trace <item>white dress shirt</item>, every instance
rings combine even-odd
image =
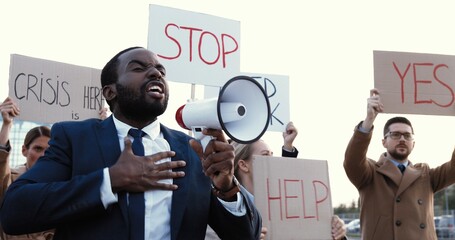
[[[170,223],[172,196],[173,191],[163,190],[149,190],[144,192],[145,202],[145,239],[156,239],[165,240],[170,239]],[[146,134],[143,138],[144,154],[149,155],[164,151],[171,151],[169,143],[164,139],[160,130],[160,122],[157,120],[142,129]],[[103,169],[104,179],[101,188],[101,198],[105,207],[118,201],[117,195],[112,192],[108,168]],[[238,193],[236,202],[226,202],[220,199],[219,200],[228,211],[237,216],[242,216],[246,214],[246,208],[244,204],[242,194]],[[113,116],[114,123],[116,127],[121,151],[124,149],[124,139],[127,135],[133,142],[133,137],[129,136],[128,132],[132,127],[120,121]],[[172,179],[159,180],[172,185]],[[170,157],[159,161],[157,163],[171,161]]]

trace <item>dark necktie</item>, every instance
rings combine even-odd
[[[404,172],[406,168],[403,164],[399,164],[398,167],[400,170],[402,174]]]
[[[144,193],[129,193],[128,203],[128,208],[130,223],[130,240],[144,240],[145,203]],[[141,130],[131,128],[128,133],[134,138],[132,145],[132,149],[134,154],[138,156],[144,156],[144,147],[142,143],[142,137],[146,134]]]

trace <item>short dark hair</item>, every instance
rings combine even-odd
[[[24,139],[24,143],[23,144],[27,150],[30,146],[33,141],[39,137],[43,136],[51,138],[50,137],[50,128],[46,126],[37,126],[28,131]]]
[[[118,79],[117,69],[118,65],[118,60],[119,56],[126,52],[127,52],[134,49],[141,48],[143,47],[141,47],[135,46],[137,47],[131,47],[123,50],[119,52],[110,60],[109,60],[103,68],[101,74],[101,85],[103,89],[106,85],[117,83]],[[106,100],[107,103],[110,107],[110,109],[113,113],[113,107],[110,100]]]
[[[411,123],[407,118],[403,117],[395,117],[390,119],[389,119],[384,126],[384,130],[383,131],[384,136],[390,131],[389,126],[395,123],[402,123],[410,126],[411,128],[412,134],[414,134],[414,131]]]
[[[143,47],[141,47],[135,46],[137,47],[131,47],[123,50],[119,52],[109,61],[106,64],[103,68],[101,74],[101,86],[103,87],[110,84],[115,83],[117,82],[118,78],[117,70],[118,64],[118,60],[119,56],[126,52],[127,52],[134,49],[141,48]]]

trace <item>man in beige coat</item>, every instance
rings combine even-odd
[[[425,163],[414,164],[407,158],[414,148],[414,131],[410,121],[403,117],[390,118],[384,126],[384,138],[382,142],[386,152],[381,155],[378,161],[368,159],[366,155],[373,131],[373,123],[378,113],[383,111],[378,89],[372,89],[368,100],[367,115],[364,121],[355,127],[354,132],[345,152],[344,168],[349,179],[359,191],[361,212],[360,216],[362,239],[371,240],[407,240],[424,239],[428,240],[437,239],[434,223],[433,199],[434,193],[447,187],[455,182],[455,151],[451,160],[436,168],[431,168]],[[404,165],[403,174],[399,168],[400,164]]]

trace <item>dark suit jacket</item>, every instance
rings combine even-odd
[[[287,151],[282,148],[282,157],[298,158],[296,157],[298,157],[298,153],[299,153],[297,149],[298,148],[294,148],[294,151],[292,152]]]
[[[34,166],[10,186],[5,196],[0,213],[1,223],[6,233],[17,234],[40,231],[56,227],[55,239],[75,240],[104,239],[128,239],[128,222],[126,208],[119,204],[112,204],[105,210],[100,197],[100,189],[103,179],[102,169],[113,165],[121,153],[116,129],[112,117],[105,120],[92,119],[80,122],[65,122],[53,124],[51,134],[50,147]],[[190,137],[182,132],[173,130],[161,125],[163,135],[177,155],[171,160],[185,160],[187,164],[183,169],[186,177],[174,179],[179,188],[173,192],[171,212],[171,239],[204,239],[207,223],[224,239],[259,239],[261,224],[260,215],[250,199],[242,191],[247,208],[247,214],[241,217],[237,217],[228,212],[211,192],[210,179],[203,174],[200,159],[188,144]]]

